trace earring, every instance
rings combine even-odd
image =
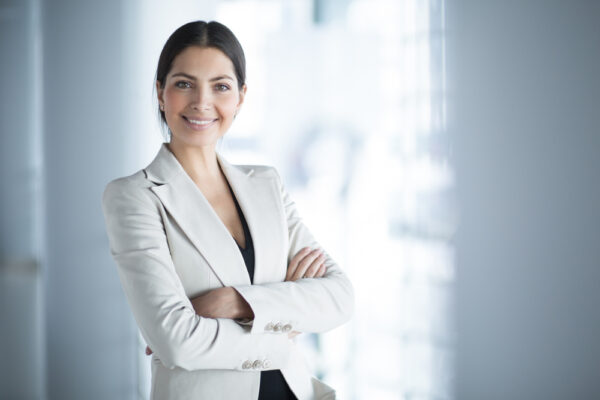
[[[160,104],[160,110],[163,111],[164,111],[164,104]]]

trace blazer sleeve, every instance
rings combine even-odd
[[[269,360],[270,370],[285,367],[293,343],[286,336],[250,335],[248,329],[229,319],[213,319],[197,316],[174,267],[162,221],[158,202],[148,188],[134,185],[125,178],[108,184],[103,196],[103,207],[111,252],[117,264],[120,279],[127,299],[142,335],[148,344],[166,367],[171,368],[179,367],[187,370],[206,369],[248,370],[249,362]]]
[[[320,278],[306,278],[291,282],[279,282],[256,285],[235,286],[235,288],[249,304],[254,313],[251,333],[285,333],[291,330],[316,333],[330,330],[346,322],[352,316],[354,305],[354,297],[353,288],[348,278],[339,266],[325,251],[326,274]],[[294,202],[286,191],[276,170],[273,167],[279,189],[280,198],[285,213],[288,235],[288,265],[293,256],[304,247],[316,248],[320,246],[305,225],[298,213]]]

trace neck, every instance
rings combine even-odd
[[[169,149],[175,156],[188,175],[196,182],[215,179],[221,177],[222,172],[218,163],[216,152],[214,146],[205,146],[197,147],[182,145],[176,142],[172,142],[167,145]]]

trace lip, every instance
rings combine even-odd
[[[207,129],[211,127],[216,123],[218,119],[212,118],[189,118],[185,116],[182,116],[183,120],[184,118],[185,123],[190,129],[198,131],[202,131]],[[198,124],[190,122],[190,119],[195,121],[208,122],[203,124]]]

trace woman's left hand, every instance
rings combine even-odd
[[[294,281],[305,278],[320,278],[325,274],[326,270],[325,262],[326,257],[322,249],[312,249],[309,247],[305,247],[298,251],[291,260],[288,266],[285,281]]]

